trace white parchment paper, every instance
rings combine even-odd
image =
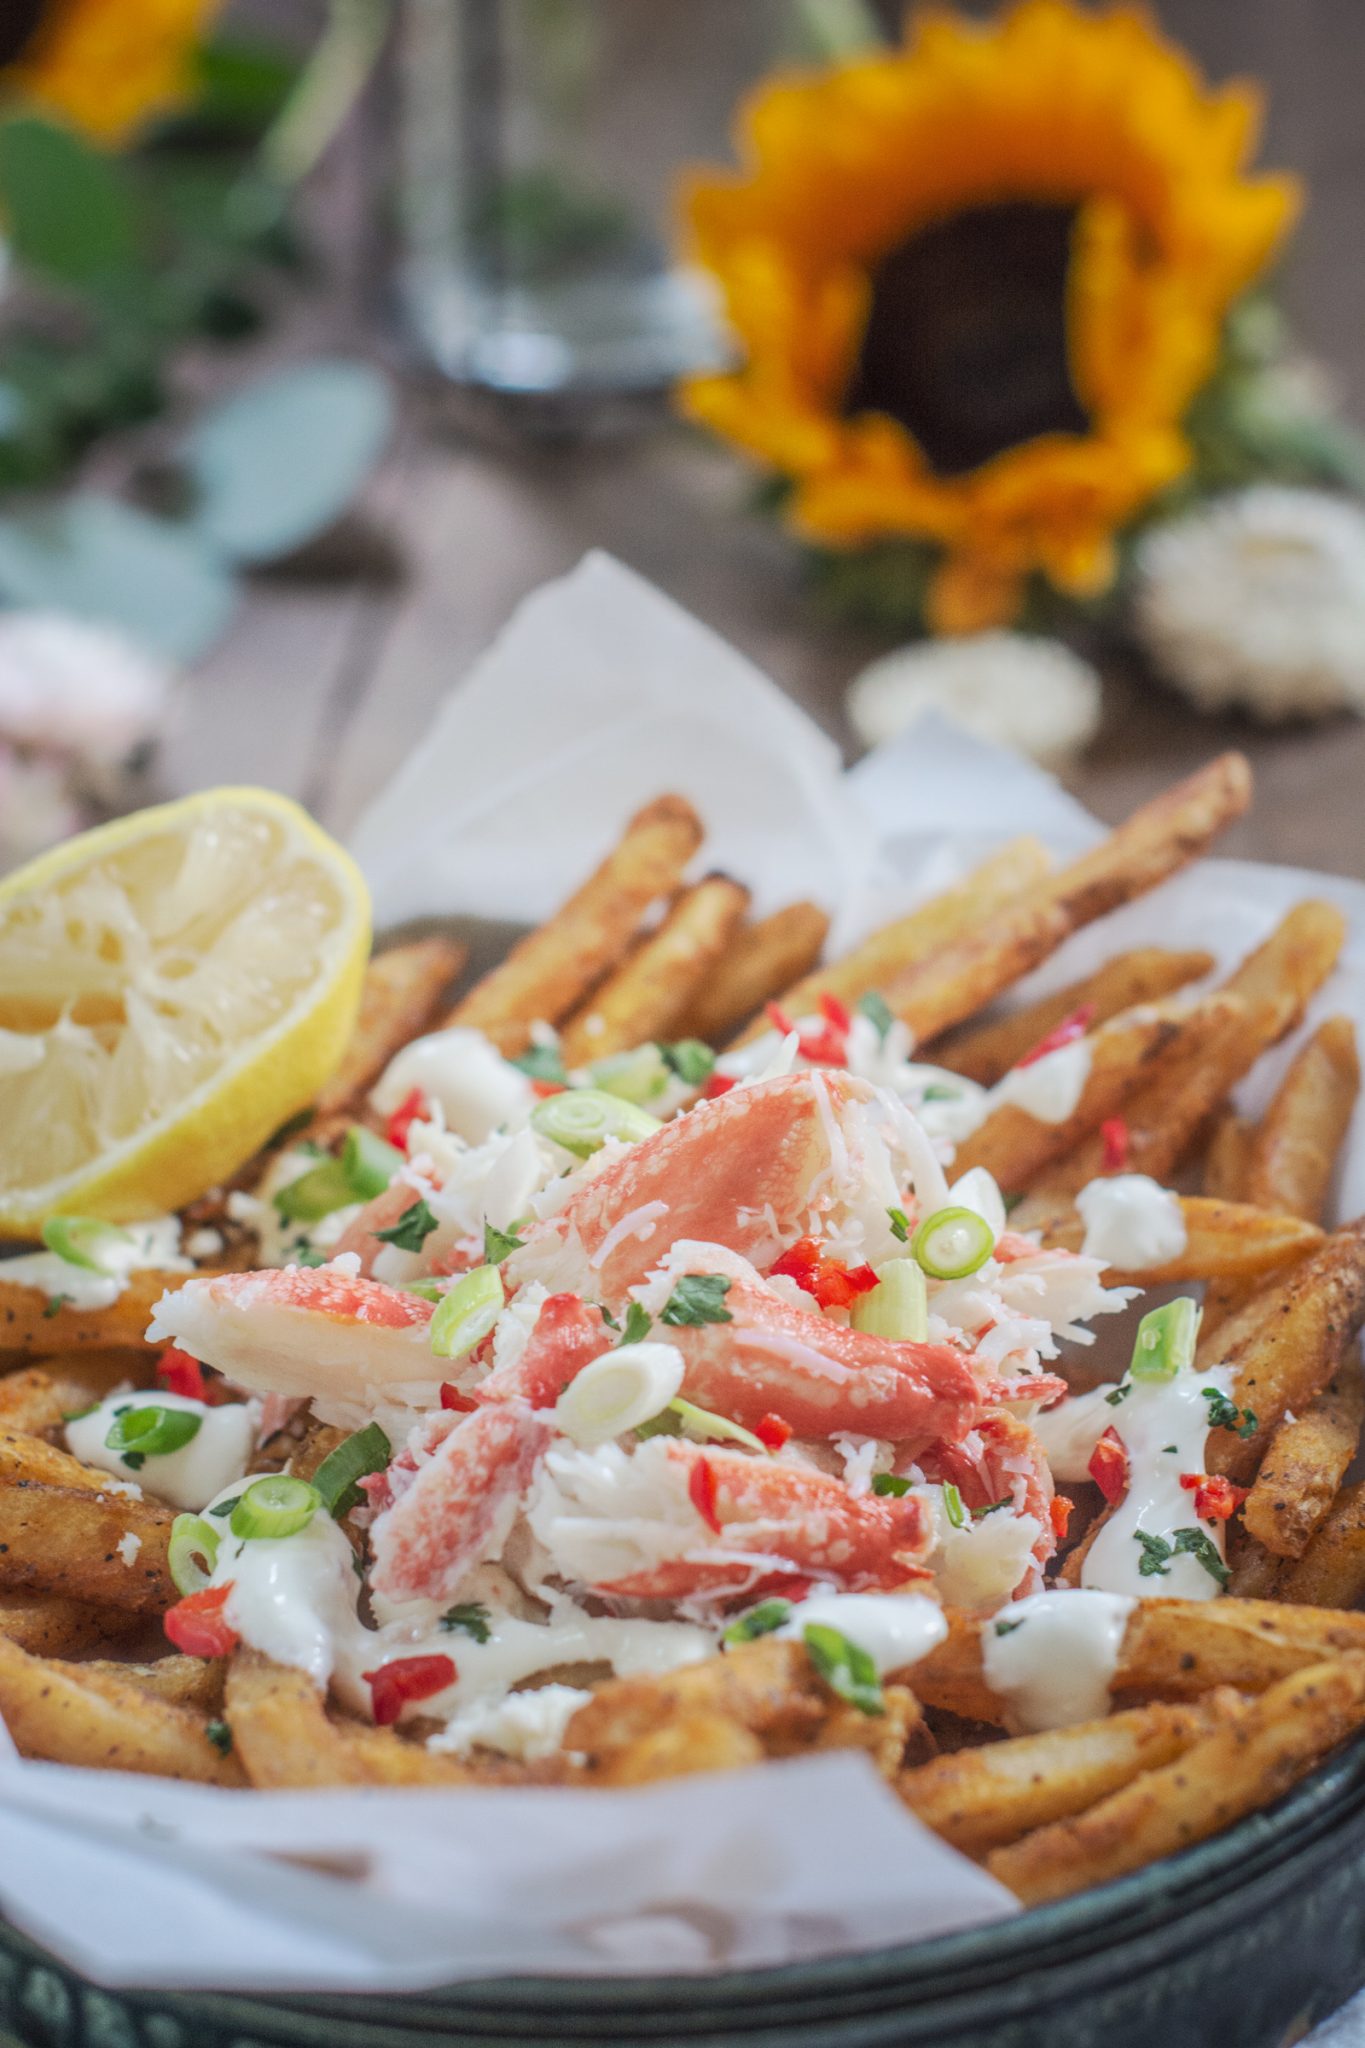
[[[1008,1894],[909,1816],[863,1758],[835,1754],[633,1791],[239,1793],[19,1761],[0,1728],[0,1912],[99,1982],[266,1991],[409,1989],[498,1974],[602,1974],[749,1967],[885,1946],[1003,1917],[1017,1910]],[[933,718],[843,776],[833,746],[749,662],[618,563],[596,554],[527,601],[473,672],[453,688],[426,741],[360,822],[353,844],[374,889],[377,925],[461,910],[506,919],[542,918],[606,849],[633,808],[665,788],[686,791],[708,823],[704,864],[728,867],[754,885],[758,910],[807,894],[831,908],[839,945],[960,874],[992,847],[1028,829],[1068,856],[1100,830],[1047,776]],[[1225,966],[1266,935],[1289,904],[1311,893],[1340,902],[1355,927],[1345,963],[1313,1011],[1347,1010],[1365,1032],[1365,887],[1293,871],[1212,860],[1070,942],[1019,994],[1061,984],[1132,943],[1206,947]],[[1358,1125],[1347,1148],[1337,1212],[1365,1210],[1365,1134]],[[1247,1090],[1258,1106],[1290,1051]]]

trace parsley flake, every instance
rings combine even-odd
[[[899,1498],[909,1492],[912,1483],[910,1479],[891,1473],[877,1473],[871,1481],[871,1489],[874,1495]]]
[[[646,1339],[652,1326],[652,1318],[638,1301],[630,1301],[627,1311],[622,1336],[622,1344],[638,1344]],[[668,1322],[669,1318],[665,1310],[664,1320]]]
[[[1222,1589],[1228,1584],[1231,1574],[1210,1537],[1200,1528],[1188,1525],[1174,1532],[1174,1552],[1193,1556]]]
[[[299,1247],[293,1262],[300,1266],[308,1268],[317,1268],[329,1263],[329,1253],[307,1245]]]
[[[877,1032],[879,1041],[884,1044],[895,1020],[893,1012],[880,993],[873,990],[865,992],[857,1001],[857,1010],[871,1022]]]
[[[438,1222],[424,1198],[420,1197],[406,1209],[392,1227],[375,1233],[378,1240],[409,1252],[419,1252],[430,1234],[438,1228]]]
[[[670,1070],[689,1087],[699,1087],[709,1078],[716,1064],[716,1053],[699,1039],[687,1038],[668,1044],[659,1044],[659,1051]]]
[[[996,1620],[994,1624],[994,1632],[997,1637],[1003,1637],[1011,1634],[1024,1625],[1020,1618],[1019,1620]]]
[[[721,1640],[728,1645],[747,1643],[780,1629],[791,1616],[792,1604],[783,1598],[772,1598],[763,1601],[733,1622],[724,1632]]]
[[[512,1059],[510,1063],[519,1069],[531,1079],[548,1081],[566,1085],[568,1076],[558,1047],[550,1045],[532,1045],[526,1051]]]
[[[523,1248],[525,1240],[518,1233],[526,1227],[530,1219],[519,1218],[514,1221],[504,1233],[486,1221],[484,1227],[484,1252],[485,1262],[490,1265],[499,1265],[515,1251]]]
[[[1105,1396],[1105,1404],[1116,1407],[1128,1398],[1132,1390],[1132,1383],[1125,1381],[1117,1386]]]
[[[1138,1566],[1139,1576],[1167,1576],[1170,1561],[1174,1553],[1172,1544],[1165,1538],[1140,1529],[1133,1532],[1134,1539],[1141,1546],[1143,1553]]]
[[[1008,1508],[1012,1505],[1013,1496],[1006,1496],[971,1511],[973,1520],[979,1520],[1000,1510]]]
[[[441,1616],[439,1626],[446,1631],[464,1631],[480,1644],[487,1643],[491,1636],[490,1617],[488,1608],[480,1602],[469,1602],[455,1605]]]
[[[677,1282],[661,1314],[661,1320],[666,1325],[677,1327],[731,1322],[734,1318],[724,1306],[724,1298],[732,1283],[728,1277],[711,1274],[683,1275]]]
[[[70,1305],[73,1299],[71,1295],[64,1293],[57,1293],[49,1298],[42,1312],[44,1319],[51,1319],[56,1317],[63,1307]]]
[[[1200,1391],[1209,1405],[1208,1425],[1210,1429],[1219,1428],[1234,1430],[1244,1440],[1253,1436],[1258,1428],[1258,1417],[1250,1408],[1240,1408],[1217,1388],[1205,1387]]]
[[[908,1241],[910,1234],[910,1223],[906,1212],[898,1207],[890,1207],[887,1211],[892,1235],[900,1242]]]
[[[224,1756],[230,1755],[233,1747],[233,1736],[230,1724],[224,1719],[214,1719],[206,1722],[204,1732],[210,1743]]]
[[[207,1512],[211,1514],[216,1518],[227,1518],[237,1506],[243,1496],[239,1494],[210,1507]]]

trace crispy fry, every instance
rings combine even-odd
[[[96,1493],[114,1493],[117,1483],[108,1474],[88,1466],[41,1438],[17,1431],[0,1430],[0,1486],[33,1484],[71,1488]]]
[[[1157,1702],[1082,1724],[941,1755],[898,1776],[897,1789],[904,1802],[934,1831],[966,1854],[978,1857],[1039,1827],[1082,1812],[1141,1773],[1172,1761],[1209,1731],[1237,1694],[1214,1694],[1207,1703],[1187,1706]]]
[[[50,1298],[40,1289],[5,1281],[0,1266],[0,1357],[13,1352],[33,1359],[53,1352],[145,1346],[145,1331],[155,1303],[165,1291],[181,1286],[186,1275],[153,1269],[138,1270],[129,1275],[125,1290],[107,1307],[83,1310],[65,1305],[60,1295]]]
[[[693,1036],[714,1045],[722,1045],[761,1011],[765,1003],[812,973],[818,960],[829,928],[829,915],[814,903],[802,900],[740,929],[706,980],[694,992],[678,1023],[679,1035]]]
[[[1203,1193],[1211,1199],[1238,1202],[1245,1199],[1246,1171],[1254,1129],[1253,1123],[1227,1106],[1216,1118],[1203,1165]]]
[[[692,806],[679,796],[662,796],[634,815],[616,847],[552,919],[516,945],[504,961],[480,980],[451,1011],[446,1022],[479,1027],[506,1053],[520,1053],[529,1042],[529,1026],[538,1019],[558,1025],[616,964],[652,903],[675,892],[685,867],[701,844],[703,828]]]
[[[326,1120],[356,1105],[396,1053],[431,1024],[440,1003],[464,965],[468,949],[452,939],[437,935],[395,946],[375,955],[367,966],[356,1027],[338,1069],[317,1098],[314,1119]]]
[[[166,1562],[173,1512],[149,1502],[68,1487],[27,1483],[0,1485],[0,1590],[53,1593],[139,1613],[161,1613],[178,1597]]]
[[[129,1685],[150,1696],[210,1717],[218,1715],[223,1708],[226,1676],[226,1660],[172,1654],[147,1662],[117,1662],[110,1660],[87,1660],[79,1666],[84,1679],[94,1685],[106,1679],[121,1687]]]
[[[1317,1252],[1295,1266],[1282,1284],[1274,1284],[1220,1330],[1213,1341],[1213,1352],[1233,1367],[1233,1402],[1254,1416],[1256,1427],[1245,1437],[1226,1429],[1212,1431],[1209,1440],[1209,1470],[1248,1484],[1287,1409],[1301,1415],[1332,1378],[1365,1319],[1365,1222],[1364,1218],[1329,1237]],[[1209,1363],[1201,1348],[1200,1363]]]
[[[955,944],[1048,874],[1053,862],[1039,840],[1026,836],[1009,843],[955,886],[920,905],[904,917],[878,929],[851,952],[781,991],[781,1004],[794,1018],[816,1011],[821,995],[830,995],[850,1006],[870,990],[880,990],[942,949]],[[740,1046],[760,1034],[765,1026],[760,1018],[734,1042]]]
[[[37,1436],[60,1427],[65,1410],[87,1404],[68,1388],[65,1397],[48,1371],[33,1367],[14,1371],[0,1378],[0,1430],[13,1430]]]
[[[1228,998],[1215,995],[1193,1004],[1149,1004],[1117,1016],[1088,1035],[1089,1066],[1077,1105],[1070,1116],[1055,1122],[1044,1121],[1012,1102],[1003,1102],[958,1146],[954,1164],[955,1175],[983,1165],[1006,1191],[1023,1190],[1054,1160],[1071,1151],[1143,1086],[1149,1074],[1175,1057],[1192,1058],[1221,1032],[1230,1013]]]
[[[993,1022],[962,1028],[927,1049],[926,1057],[989,1088],[1064,1020],[1084,1007],[1092,1011],[1097,1025],[1135,1006],[1157,1001],[1210,972],[1213,956],[1200,952],[1174,952],[1152,947],[1119,954],[1091,975]]]
[[[1352,1115],[1361,1080],[1354,1028],[1348,1018],[1337,1016],[1326,1020],[1298,1053],[1256,1133],[1247,1167],[1246,1199],[1297,1214],[1314,1223],[1321,1220],[1336,1159]]]
[[[1187,1196],[1178,1198],[1186,1227],[1186,1244],[1180,1255],[1161,1265],[1126,1274],[1113,1269],[1105,1274],[1107,1284],[1155,1285],[1220,1276],[1252,1278],[1280,1269],[1288,1260],[1304,1256],[1323,1243],[1323,1234],[1314,1226],[1293,1216],[1271,1214],[1249,1205]],[[1085,1236],[1080,1218],[1071,1213],[1042,1224],[1046,1244],[1079,1251]]]
[[[1280,1558],[1299,1558],[1326,1517],[1359,1444],[1365,1408],[1365,1390],[1357,1363],[1352,1358],[1303,1414],[1282,1420],[1273,1435],[1242,1513],[1249,1534]]]
[[[971,1016],[1047,958],[1070,933],[1064,908],[1027,892],[1001,908],[982,925],[899,974],[881,990],[890,1008],[910,1029],[917,1041],[932,1037]]]
[[[603,1786],[620,1787],[643,1784],[667,1778],[736,1769],[762,1762],[766,1754],[759,1739],[739,1722],[717,1711],[679,1709],[600,1760],[592,1782]]]
[[[1276,1599],[1316,1609],[1326,1599],[1348,1607],[1365,1600],[1365,1483],[1359,1482],[1341,1489],[1301,1557],[1282,1567],[1275,1582]]]
[[[27,1651],[44,1656],[63,1656],[111,1642],[144,1625],[138,1615],[49,1594],[8,1593],[0,1597],[0,1636]]]
[[[661,925],[597,988],[564,1026],[560,1052],[570,1068],[674,1033],[674,1027],[693,994],[703,986],[724,955],[748,905],[748,891],[727,876],[712,874],[680,895]]]
[[[0,1713],[22,1755],[93,1768],[148,1773],[228,1787],[245,1783],[241,1767],[233,1755],[224,1756],[206,1734],[204,1717],[154,1695],[133,1682],[104,1669],[37,1658],[0,1637]]]

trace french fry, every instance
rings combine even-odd
[[[226,1678],[226,1661],[221,1658],[209,1659],[173,1653],[150,1662],[122,1662],[94,1659],[84,1661],[79,1667],[85,1681],[96,1684],[106,1679],[120,1686],[129,1685],[150,1696],[208,1717],[218,1716],[223,1708]]]
[[[314,1111],[315,1121],[338,1116],[359,1103],[394,1055],[428,1026],[467,958],[467,949],[452,939],[438,935],[395,946],[373,956],[366,970],[358,1016],[351,1041],[336,1072],[318,1096]]]
[[[47,1371],[36,1366],[13,1371],[0,1378],[0,1430],[12,1430],[34,1435],[59,1428],[67,1408],[86,1405],[78,1399],[64,1399],[55,1381]]]
[[[146,1500],[128,1499],[74,1488],[27,1483],[0,1485],[0,1591],[51,1593],[138,1613],[161,1613],[178,1597],[166,1563],[173,1513]]]
[[[823,947],[830,923],[827,913],[813,902],[797,902],[739,929],[706,980],[694,992],[679,1020],[678,1032],[717,1046],[727,1041],[762,1010],[766,1003],[813,972]]]
[[[693,807],[679,796],[662,796],[633,816],[617,846],[552,919],[518,943],[501,964],[481,979],[450,1012],[446,1022],[478,1027],[508,1055],[526,1049],[532,1022],[560,1023],[617,963],[652,903],[672,896],[704,833]]]
[[[1307,1003],[1332,973],[1346,938],[1346,919],[1336,906],[1318,899],[1307,899],[1295,906],[1261,945],[1255,949],[1227,979],[1225,987],[1243,997],[1251,1008],[1262,1003],[1290,1006],[1292,1013],[1290,1029],[1302,1016]]]
[[[909,1027],[916,1041],[928,1039],[973,1015],[1045,960],[1071,932],[1063,906],[1027,892],[1004,906],[980,926],[894,977],[880,991],[892,1012]]]
[[[1251,1205],[1188,1196],[1178,1197],[1186,1231],[1185,1248],[1164,1264],[1129,1273],[1113,1270],[1106,1273],[1106,1284],[1158,1285],[1222,1276],[1249,1280],[1277,1270],[1288,1261],[1305,1255],[1324,1243],[1323,1232],[1294,1216],[1270,1214]],[[1085,1233],[1080,1218],[1071,1213],[1043,1223],[1044,1241],[1048,1246],[1080,1251]]]
[[[1157,1702],[1086,1723],[943,1754],[898,1776],[895,1789],[917,1817],[963,1853],[977,1858],[1035,1829],[1081,1812],[1144,1772],[1174,1760],[1211,1729],[1237,1694],[1214,1694],[1207,1703],[1188,1706]]]
[[[1356,1361],[1348,1360],[1346,1366],[1301,1415],[1284,1417],[1273,1434],[1242,1512],[1248,1533],[1279,1558],[1300,1558],[1327,1515],[1358,1448],[1365,1409],[1365,1387]]]
[[[1276,1599],[1298,1606],[1304,1604],[1315,1609],[1328,1599],[1346,1606],[1359,1604],[1365,1597],[1365,1483],[1358,1482],[1340,1490],[1300,1559],[1282,1566],[1275,1583]]]
[[[0,1486],[37,1485],[63,1487],[100,1494],[113,1494],[119,1484],[108,1474],[88,1466],[41,1438],[13,1430],[0,1430]]]
[[[22,1755],[91,1768],[145,1773],[224,1786],[240,1786],[246,1780],[234,1755],[223,1755],[206,1734],[204,1717],[159,1697],[107,1670],[36,1657],[0,1637],[0,1714]]]
[[[1233,1368],[1232,1402],[1256,1423],[1246,1436],[1229,1429],[1213,1429],[1208,1442],[1208,1469],[1245,1485],[1252,1479],[1274,1431],[1289,1409],[1300,1415],[1330,1381],[1365,1319],[1365,1218],[1329,1237],[1317,1252],[1296,1264],[1282,1283],[1275,1283],[1217,1333],[1212,1343],[1217,1356]]]
[[[1313,1223],[1321,1220],[1336,1159],[1351,1119],[1361,1079],[1353,1024],[1338,1015],[1325,1021],[1301,1049],[1255,1134],[1247,1166],[1245,1199],[1300,1215]]]
[[[1066,1019],[1084,1008],[1091,1012],[1096,1026],[1137,1005],[1158,1001],[1208,973],[1214,965],[1212,955],[1200,952],[1175,952],[1153,947],[1117,955],[1093,974],[993,1022],[964,1027],[926,1049],[927,1058],[990,1088]]]
[[[0,1359],[8,1353],[36,1358],[56,1352],[146,1347],[145,1334],[153,1306],[163,1293],[182,1284],[185,1274],[152,1269],[136,1270],[129,1275],[124,1291],[107,1307],[82,1309],[65,1304],[60,1295],[50,1297],[41,1289],[6,1281],[0,1266]]]
[[[1238,1717],[1212,1732],[1174,1761],[1142,1775],[1083,1814],[1042,1828],[986,1856],[987,1870],[1030,1906],[1108,1881],[1216,1833],[1283,1793],[1365,1720],[1365,1657],[1351,1654],[1335,1662],[1315,1665],[1270,1687]]]
[[[674,1034],[673,1028],[692,995],[703,986],[721,960],[748,906],[748,891],[727,876],[711,874],[679,896],[661,925],[589,997],[564,1026],[560,1050],[565,1063],[570,1068]]]
[[[993,1110],[976,1130],[958,1145],[954,1162],[955,1175],[982,1165],[1007,1192],[1023,1190],[1053,1162],[1073,1149],[1142,1087],[1149,1073],[1173,1057],[1193,1058],[1221,1032],[1231,1012],[1227,997],[1214,996],[1192,1004],[1150,1004],[1115,1017],[1088,1035],[1089,1067],[1074,1111],[1061,1121],[1047,1122],[1008,1100]]]
[[[43,1656],[65,1656],[111,1642],[144,1625],[138,1615],[49,1594],[8,1593],[0,1596],[0,1637],[31,1653]]]
[[[1245,1200],[1246,1170],[1255,1126],[1229,1106],[1217,1115],[1205,1155],[1203,1170],[1203,1193],[1211,1199],[1238,1202]]]
[[[1026,836],[1011,842],[955,886],[923,903],[903,917],[879,929],[843,958],[825,965],[779,993],[782,1006],[793,1018],[816,1012],[821,995],[829,995],[851,1007],[864,993],[880,990],[942,948],[955,944],[1051,871],[1052,859],[1038,839]],[[760,1018],[734,1042],[741,1046],[760,1034],[767,1026]]]

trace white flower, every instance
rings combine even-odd
[[[1100,681],[1093,670],[1061,642],[1005,632],[914,644],[877,660],[854,680],[847,695],[847,712],[856,731],[870,747],[898,736],[927,709],[938,710],[978,737],[1003,745],[1054,768],[1063,764],[1092,740],[1099,726],[1101,702]]]
[[[0,737],[16,745],[69,754],[87,773],[97,776],[124,763],[157,734],[162,725],[172,676],[168,666],[114,629],[43,611],[0,612]]]
[[[1239,704],[1262,720],[1319,715],[1345,707],[1365,712],[1365,511],[1343,499],[1313,490],[1260,484],[1150,532],[1137,547],[1134,611],[1138,631],[1150,656],[1173,683],[1206,710]]]
[[[83,818],[70,796],[62,763],[50,759],[21,757],[0,740],[0,868],[24,861],[80,828]]]

